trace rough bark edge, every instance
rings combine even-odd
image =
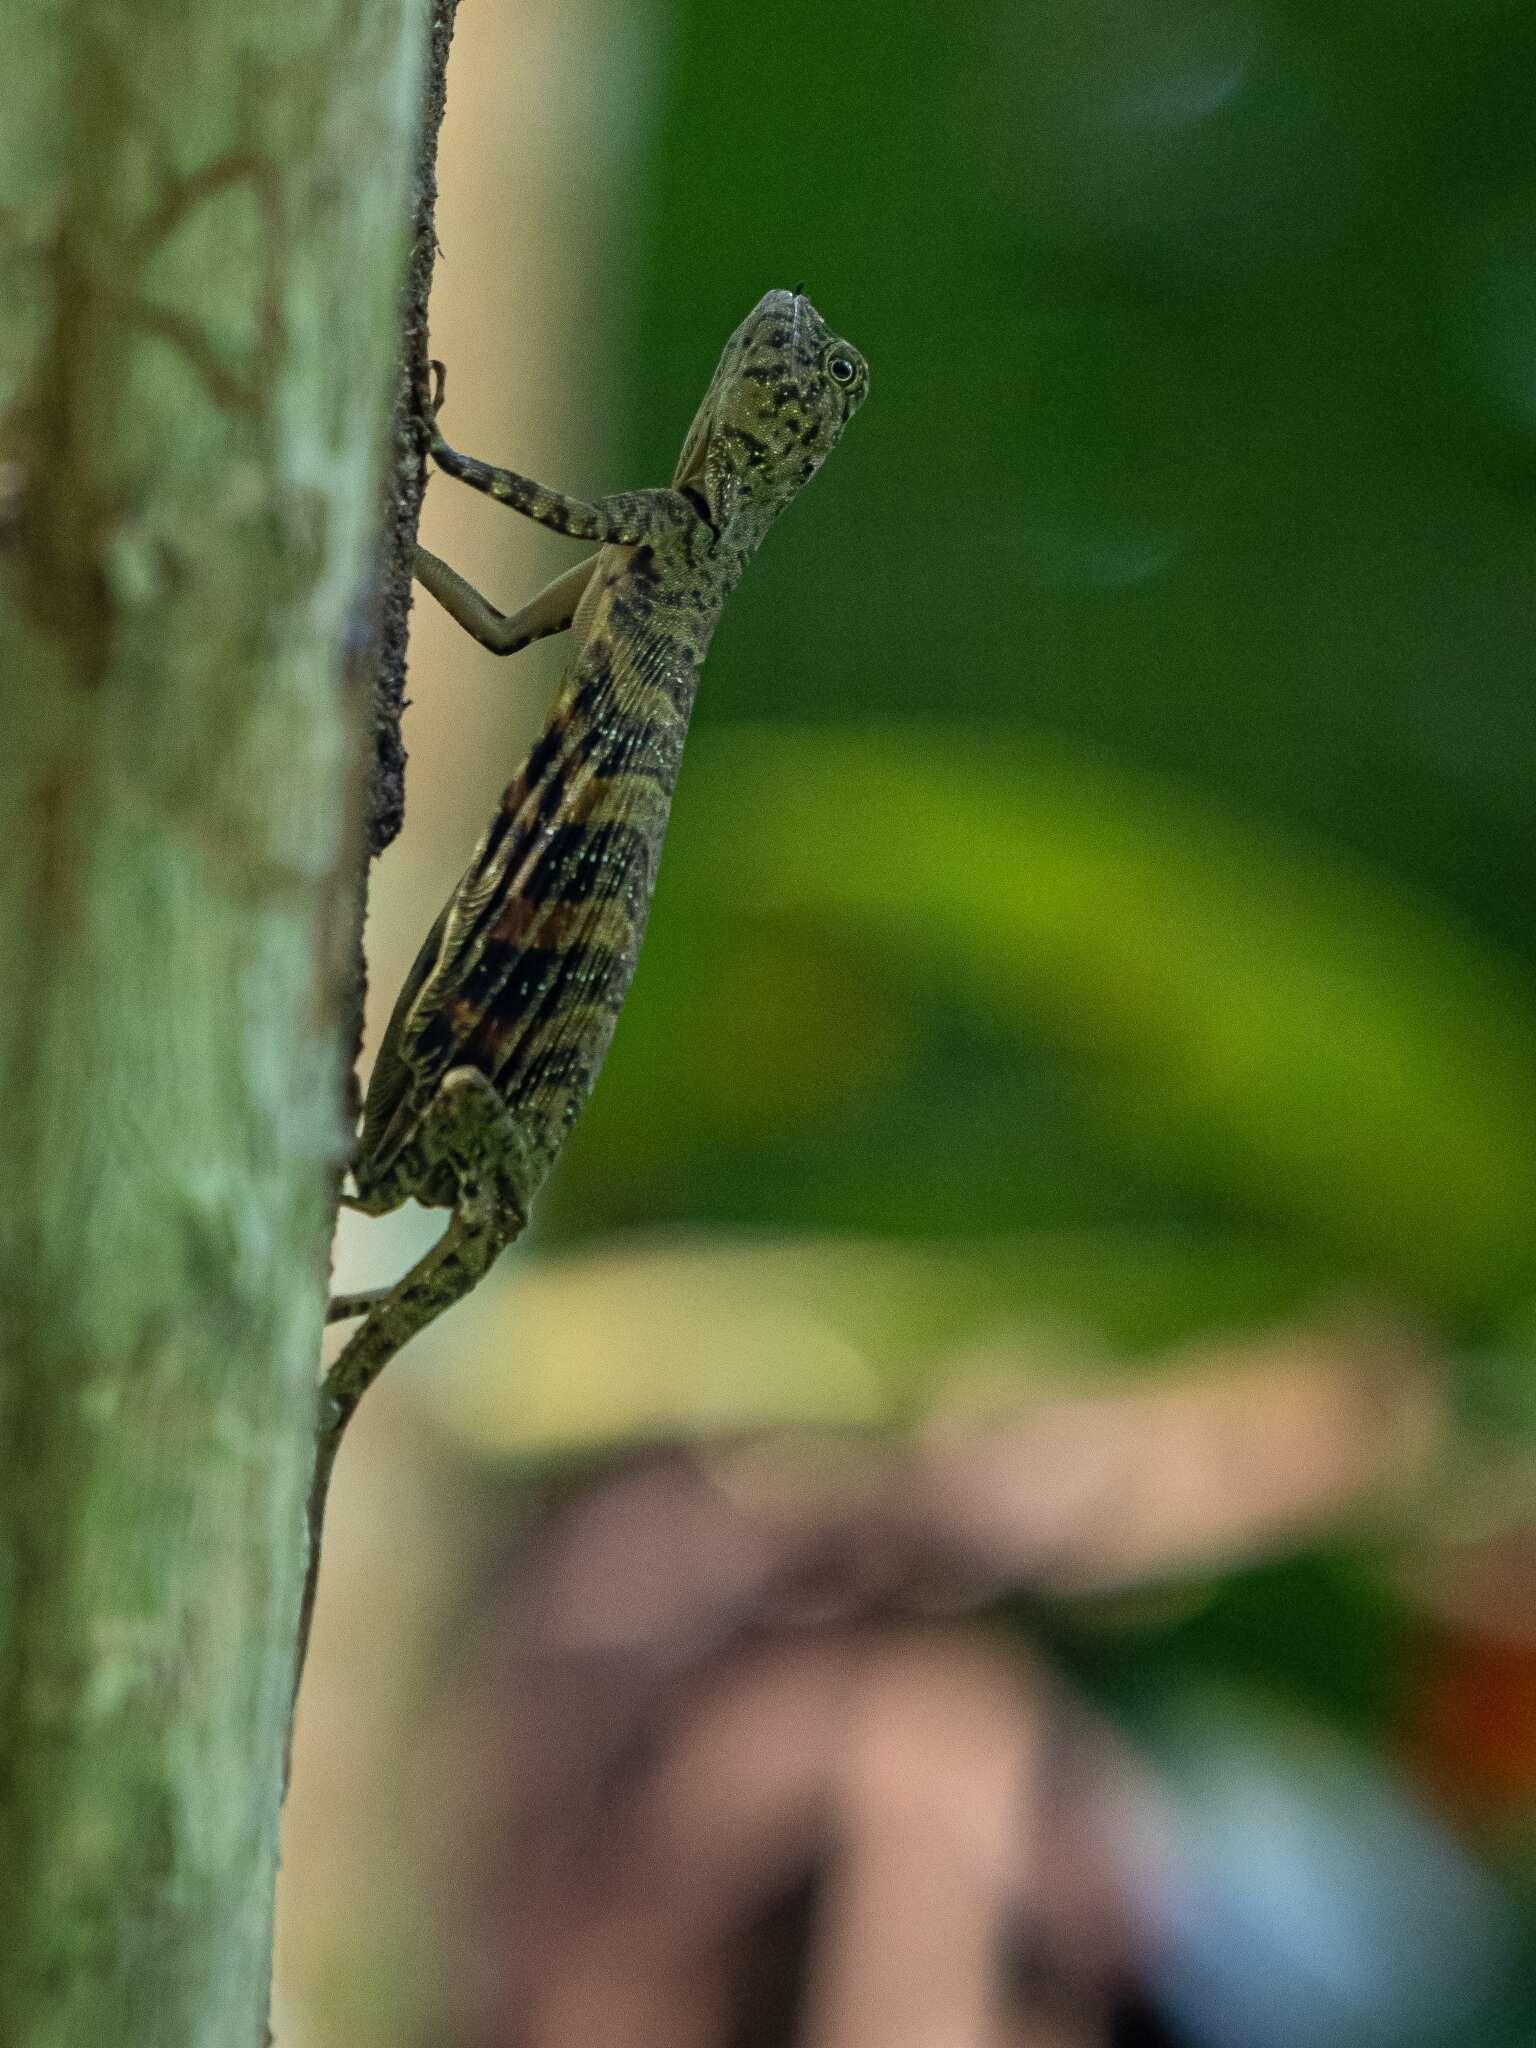
[[[446,104],[446,76],[458,0],[432,0],[428,53],[422,81],[422,106],[410,251],[401,293],[397,382],[391,417],[376,576],[367,611],[347,650],[347,684],[356,708],[356,729],[372,731],[365,757],[364,827],[357,846],[358,878],[348,947],[352,982],[345,1047],[349,1128],[360,1113],[359,1061],[369,974],[363,939],[370,865],[398,835],[403,822],[406,753],[400,728],[406,699],[407,657],[416,538],[427,475],[422,431],[414,400],[414,368],[427,358],[428,310],[436,256],[437,146]],[[285,1788],[291,1766],[294,1725],[318,1590],[321,1519],[311,1493],[309,1540],[295,1648],[293,1696],[285,1759]],[[317,1429],[317,1466],[314,1484],[323,1505],[325,1438]],[[335,1192],[339,1199],[342,1166],[338,1165]]]
[[[398,371],[382,490],[381,525],[375,579],[362,604],[346,656],[347,684],[354,708],[354,730],[367,735],[360,769],[365,783],[361,806],[364,822],[357,848],[355,907],[345,952],[352,985],[344,1057],[348,1077],[346,1106],[350,1129],[362,1107],[356,1067],[361,1051],[368,978],[363,936],[370,865],[398,835],[403,821],[406,754],[400,729],[406,700],[407,657],[414,554],[427,473],[421,429],[413,401],[412,369],[426,356],[429,300],[436,256],[437,144],[446,102],[446,72],[458,0],[432,0],[429,48],[422,84],[422,116],[415,181],[416,198],[409,257],[401,294]],[[341,793],[351,816],[358,815],[356,788]]]
[[[376,609],[374,677],[374,742],[368,799],[368,854],[376,858],[398,834],[403,819],[405,750],[399,733],[405,698],[412,568],[426,475],[419,424],[412,400],[411,371],[427,354],[428,304],[437,250],[435,227],[437,144],[446,101],[446,71],[458,0],[433,0],[428,63],[423,83],[423,115],[411,251],[402,296],[400,380],[391,422],[391,460]]]

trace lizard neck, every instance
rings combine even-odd
[[[743,494],[738,500],[728,520],[721,530],[714,551],[717,560],[730,567],[730,580],[726,587],[727,592],[735,586],[747,564],[758,550],[782,508],[776,501]]]

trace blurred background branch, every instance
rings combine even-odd
[[[1127,1594],[1154,1592],[1142,1630],[1211,1604],[1199,1580],[1365,1526],[1390,1544],[1421,1523],[1446,1457],[1440,1374],[1395,1332],[1348,1336],[1290,1333],[1159,1362],[1155,1385],[1075,1399],[1025,1394],[1004,1356],[954,1365],[945,1411],[911,1439],[779,1437],[634,1455],[588,1481],[558,1486],[494,1582],[481,1587],[473,1649],[450,1727],[451,1782],[432,1784],[429,1825],[453,1896],[444,2038],[468,2048],[807,2040],[838,2048],[964,2043],[1105,2043],[1134,1995],[1160,1994],[1196,2032],[1245,2039],[1260,1996],[1249,1969],[1265,1949],[1311,2039],[1347,2036],[1353,1999],[1386,2036],[1410,2007],[1418,2024],[1486,2010],[1506,1942],[1494,1896],[1354,1744],[1329,1733],[1315,1706],[1269,1701],[1233,1668],[1220,1685],[1169,1669],[1141,1699],[1130,1738],[1113,1726],[1128,1702],[1095,1645],[1138,1630]],[[1217,1840],[1249,1801],[1294,1837],[1283,1880],[1233,1859]],[[1376,1868],[1366,1841],[1346,1891],[1328,1825],[1396,1839],[1397,1868]],[[1329,1942],[1354,1950],[1350,1991],[1326,1981]],[[1226,1953],[1210,1936],[1220,1918],[1254,1923]],[[1407,1959],[1439,1912],[1434,1951]]]

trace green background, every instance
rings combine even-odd
[[[645,961],[612,1058],[547,1213],[547,1235],[666,1219],[951,1238],[1037,1229],[1104,1232],[1106,1261],[1143,1231],[1275,1250],[1299,1288],[1378,1283],[1464,1339],[1501,1340],[1534,1292],[1536,997],[1530,793],[1536,732],[1529,663],[1536,537],[1536,17],[1513,5],[1191,6],[1071,0],[939,10],[922,4],[673,9],[657,116],[625,221],[631,430],[622,475],[665,474],[721,334],[768,285],[799,282],[871,359],[873,395],[846,442],[732,600],[707,671]]]

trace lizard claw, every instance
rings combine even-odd
[[[345,1293],[332,1296],[328,1302],[325,1319],[327,1326],[338,1321],[351,1320],[367,1315],[387,1297],[391,1290],[386,1287],[357,1293]]]
[[[437,414],[443,402],[446,384],[445,366],[436,358],[416,364],[412,379],[412,388],[415,411],[431,436],[436,433]]]
[[[413,378],[414,395],[418,409],[425,419],[434,420],[443,403],[446,385],[446,368],[440,360],[434,358],[417,363]]]

